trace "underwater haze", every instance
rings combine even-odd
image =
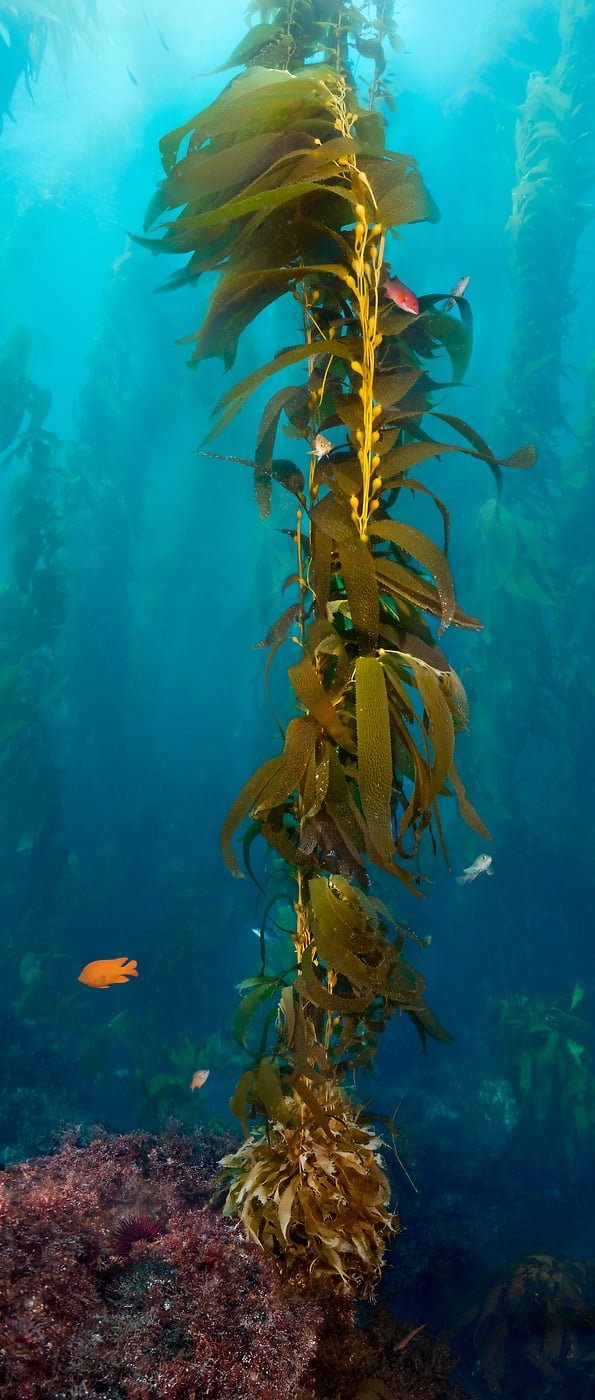
[[[595,1275],[594,863],[595,679],[591,584],[595,581],[595,3],[591,0],[409,0],[342,7],[392,38],[382,70],[372,38],[351,46],[350,74],[365,107],[376,62],[386,147],[420,167],[429,212],[387,222],[378,324],[427,398],[412,398],[393,441],[402,448],[436,439],[444,451],[410,468],[366,513],[352,476],[355,408],[323,416],[327,380],[303,354],[243,397],[239,414],[217,406],[231,387],[320,326],[331,252],[317,255],[323,290],[305,304],[295,278],[283,296],[256,289],[259,312],[208,311],[234,256],[231,215],[214,242],[182,145],[162,140],[216,102],[231,81],[277,65],[262,56],[226,63],[247,33],[245,0],[210,7],[201,0],[0,0],[0,917],[0,1184],[34,1160],[51,1164],[60,1150],[96,1152],[107,1175],[127,1140],[221,1142],[220,1155],[235,1150],[260,1112],[266,1135],[301,1079],[287,1006],[301,996],[307,882],[340,905],[348,883],[366,917],[363,959],[373,924],[415,971],[413,1002],[370,983],[375,1019],[356,1011],[357,976],[318,945],[302,1025],[316,1043],[303,1101],[326,1073],[376,1122],[402,1232],[389,1241],[371,1285],[402,1338],[347,1389],[326,1368],[290,1382],[303,1397],[594,1396]],[[391,511],[410,531],[382,556],[410,582],[401,609],[380,588],[380,639],[361,647],[339,531],[328,544],[329,588],[321,604],[313,511],[339,491],[363,548]],[[76,1392],[36,1352],[35,1328],[3,1331],[0,1395],[244,1396],[243,1381],[217,1391],[214,1380],[101,1382],[81,1363]],[[350,791],[347,826],[305,801],[305,763],[268,808],[274,765],[219,838],[236,797],[306,716],[317,731],[315,791],[324,734],[326,771]],[[385,713],[391,798],[380,759],[365,778],[363,668],[396,647],[402,670]],[[262,456],[271,394],[306,385],[319,393],[321,448],[288,398],[275,450],[285,468]],[[114,1250],[125,1263],[155,1249],[148,1190],[116,1215],[146,1222]],[[410,1349],[441,1333],[453,1355],[443,1372],[428,1351],[426,1389],[399,1370]],[[323,344],[345,333],[343,392],[354,401],[357,359],[344,307]],[[288,669],[312,655],[318,690],[301,691]],[[296,5],[251,6],[253,28]],[[309,17],[335,10],[337,0],[297,0]],[[21,1301],[40,1266],[34,1249],[22,1268]],[[287,1393],[252,1379],[244,1393],[258,1400]],[[381,860],[381,807],[386,799],[391,851]],[[277,1077],[270,1101],[257,1074],[265,1059]]]

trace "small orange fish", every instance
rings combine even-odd
[[[132,976],[137,977],[137,961],[127,961],[126,957],[111,959],[103,959],[90,962],[83,969],[77,980],[84,984],[99,989],[106,989],[111,985],[117,983],[124,983]]]
[[[201,1088],[209,1077],[210,1071],[209,1069],[204,1070],[197,1070],[194,1074],[190,1086],[191,1091],[197,1088]]]

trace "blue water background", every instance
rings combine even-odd
[[[211,279],[181,293],[154,292],[174,265],[130,244],[161,171],[157,140],[214,97],[229,75],[211,74],[244,32],[242,4],[226,3],[224,24],[212,8],[178,1],[174,7],[148,2],[104,9],[104,32],[73,54],[66,82],[49,51],[31,95],[19,87],[0,140],[0,339],[19,321],[29,326],[33,343],[31,378],[54,395],[49,426],[68,442],[77,438],[81,395],[93,382],[93,346],[112,346],[124,428],[110,464],[124,509],[112,531],[99,506],[95,537],[73,551],[79,571],[59,653],[68,680],[56,744],[64,782],[64,843],[70,855],[70,889],[23,942],[8,904],[1,996],[8,1011],[21,994],[21,960],[28,951],[39,957],[43,975],[26,1009],[35,1080],[48,1043],[68,1050],[67,1088],[81,1116],[125,1130],[137,1122],[139,1063],[149,1075],[172,1068],[165,1051],[188,1037],[201,1053],[210,1035],[224,1037],[195,1115],[227,1121],[227,1099],[242,1064],[229,1032],[239,980],[258,972],[258,897],[250,881],[234,881],[220,859],[217,833],[242,782],[278,747],[277,731],[263,699],[264,652],[253,649],[282,609],[279,586],[294,566],[290,541],[277,530],[294,524],[291,500],[276,500],[273,520],[259,520],[248,469],[193,455],[209,428],[212,407],[231,381],[213,360],[190,372],[176,339],[200,327]],[[371,1076],[358,1075],[358,1091],[389,1115],[399,1102],[414,1152],[418,1102],[436,1101],[436,1153],[445,1133],[437,1106],[448,1096],[463,1169],[470,1134],[480,1129],[480,1084],[504,1078],[504,1052],[488,1005],[510,993],[569,1001],[579,979],[589,1037],[593,1011],[593,827],[587,793],[575,786],[589,729],[574,730],[571,703],[553,718],[549,739],[531,744],[531,719],[537,693],[547,699],[551,676],[526,673],[523,638],[515,630],[506,649],[485,648],[479,686],[473,686],[479,658],[474,634],[448,632],[444,646],[460,673],[468,669],[472,727],[459,740],[459,768],[492,833],[493,876],[459,889],[440,856],[425,855],[425,902],[378,884],[402,919],[433,940],[427,951],[412,950],[435,1013],[457,1036],[454,1046],[431,1045],[424,1059],[410,1022],[393,1021]],[[556,57],[556,9],[542,4],[491,5],[484,0],[415,0],[398,15],[406,51],[393,57],[398,111],[390,123],[389,145],[414,155],[443,216],[439,225],[407,227],[391,253],[394,269],[417,292],[445,292],[466,273],[477,332],[468,382],[445,397],[445,408],[466,418],[504,454],[520,444],[502,431],[500,417],[512,325],[511,248],[506,228],[514,183],[514,124],[530,70],[548,70]],[[461,605],[481,617],[489,578],[477,531],[477,515],[495,489],[483,464],[460,457],[427,467],[424,478],[452,510],[452,564]],[[578,247],[564,395],[569,426],[558,452],[570,454],[583,402],[595,304],[593,223]],[[500,719],[495,704],[484,722],[475,709],[492,673],[516,691],[527,739],[504,773],[492,754]],[[291,305],[276,309],[245,334],[233,373],[237,377],[296,337]],[[87,960],[125,955],[139,959],[139,980],[103,993],[79,986],[76,977]],[[147,1053],[106,1036],[85,1059],[84,1047],[119,1011],[134,1010]],[[254,405],[213,445],[216,451],[251,457],[258,418]],[[460,820],[448,817],[451,870],[459,872],[483,845]],[[575,560],[588,564],[593,532],[587,513],[574,541]],[[282,660],[272,690],[282,714],[290,711]],[[437,534],[437,518],[418,501],[407,517]],[[522,510],[524,478],[504,487],[504,504]],[[51,1058],[40,1078],[49,1103],[56,1089]],[[9,582],[9,542],[2,526],[0,568]],[[542,608],[546,636],[556,633],[556,609]],[[570,754],[557,784],[556,747]],[[556,253],[544,247],[542,256],[556,278]],[[593,655],[586,654],[581,675],[593,674]],[[6,500],[15,465],[0,484]]]

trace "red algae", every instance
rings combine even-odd
[[[217,1162],[228,1143],[201,1133],[188,1137],[153,1138],[140,1134],[101,1139],[84,1148],[68,1143],[54,1156],[29,1160],[7,1170],[0,1179],[0,1393],[15,1400],[61,1400],[71,1396],[174,1400],[291,1400],[316,1350],[323,1320],[320,1306],[282,1280],[257,1246],[245,1242],[235,1226],[209,1204],[217,1174]],[[135,1237],[124,1260],[114,1249],[122,1223],[143,1219],[159,1222],[159,1238]]]

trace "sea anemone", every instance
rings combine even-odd
[[[153,1242],[160,1233],[160,1225],[155,1219],[147,1215],[121,1218],[120,1226],[113,1242],[114,1253],[124,1260],[129,1258],[133,1244],[139,1241]]]

